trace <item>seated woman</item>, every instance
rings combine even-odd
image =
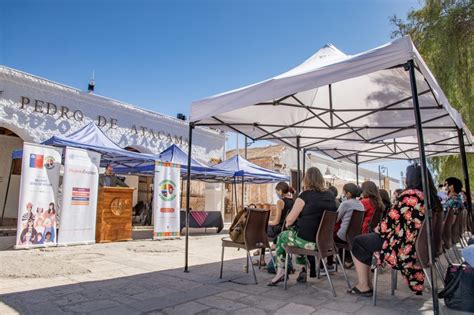
[[[461,180],[455,177],[450,177],[445,180],[444,185],[445,189],[447,189],[447,198],[444,204],[445,215],[449,209],[454,209],[456,216],[463,208],[463,202],[461,193],[463,186]]]
[[[374,214],[379,213],[377,214],[382,214],[385,208],[378,189],[374,182],[370,181],[365,181],[361,186],[362,191],[361,196],[362,197],[361,202],[363,204],[365,211],[362,229],[362,234],[370,233],[370,225],[373,218]]]
[[[294,190],[285,182],[279,182],[275,187],[276,194],[279,198],[276,204],[276,211],[273,220],[269,221],[267,231],[267,235],[276,242],[276,238],[280,233],[283,229],[283,225],[288,213],[289,213],[293,206],[294,202],[293,196]],[[262,254],[260,264],[262,266],[266,265],[265,258]],[[260,251],[257,251],[253,254],[257,256],[260,255]],[[257,266],[258,261],[253,263]]]
[[[273,220],[269,221],[268,225],[267,234],[270,238],[276,238],[280,233],[282,231],[284,222],[288,214],[292,208],[294,203],[293,195],[294,191],[286,182],[279,182],[275,187],[276,193],[279,198],[276,204],[276,211]]]
[[[356,199],[360,196],[360,191],[358,186],[352,183],[348,183],[343,186],[343,201],[340,205],[337,211],[338,213],[337,220],[340,224],[335,236],[335,241],[341,243],[346,243],[346,235],[347,231],[352,215],[353,211],[365,211],[364,207],[360,201]]]
[[[357,199],[360,194],[360,190],[358,186],[352,183],[348,183],[343,186],[343,195],[342,202],[338,208],[337,212],[338,212],[334,237],[334,241],[338,243],[347,243],[346,236],[347,231],[352,215],[353,211],[365,211],[365,210],[361,202]],[[334,262],[334,256],[329,256],[327,259],[327,268],[329,273],[335,272],[336,270]],[[347,266],[351,266],[349,255],[347,255],[346,258]],[[321,275],[325,275],[325,271],[321,269]],[[324,268],[321,264],[319,268]]]
[[[288,245],[314,250],[316,246],[315,240],[317,231],[324,212],[325,210],[332,211],[336,211],[335,199],[333,194],[324,187],[324,179],[319,169],[315,167],[310,167],[306,172],[304,179],[304,191],[299,195],[286,219],[285,226],[289,229],[280,233],[277,239],[276,252],[276,256],[277,272],[275,276],[267,285],[274,286],[278,283],[284,280],[285,257],[286,258],[285,246]],[[298,278],[298,282],[304,282],[306,270],[304,266],[306,265],[306,256],[298,256],[296,262],[298,264],[303,265],[301,272]]]
[[[421,295],[425,276],[417,258],[415,250],[415,243],[424,218],[424,198],[422,184],[421,166],[417,165],[409,165],[406,172],[406,188],[400,195],[397,201],[382,220],[373,233],[359,235],[354,240],[352,248],[352,254],[359,283],[347,293],[368,296],[372,296],[372,291],[370,277],[370,268],[375,251],[378,265],[384,261],[393,268],[400,271],[408,283],[410,289],[417,294]],[[441,206],[436,194],[436,189],[429,175],[430,194],[429,198],[433,207],[437,209]]]

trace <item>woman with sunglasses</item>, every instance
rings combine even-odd
[[[444,204],[444,210],[446,215],[449,209],[454,209],[455,214],[458,214],[461,209],[463,209],[463,201],[461,195],[462,188],[463,186],[461,180],[455,177],[448,177],[444,183],[444,187],[447,192],[447,198]]]

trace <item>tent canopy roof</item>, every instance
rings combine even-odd
[[[283,181],[289,181],[289,177],[285,175],[263,168],[257,165],[250,162],[239,155],[236,155],[214,166],[216,168],[222,170],[228,171],[233,173],[234,178],[232,179],[229,178],[227,181],[231,181],[235,179],[235,181],[240,182],[245,181],[243,182],[263,183]]]
[[[368,163],[383,160],[414,160],[419,158],[419,150],[417,136],[412,136],[380,141],[376,143],[346,142],[341,142],[335,145],[330,144],[308,149],[308,151],[315,151],[332,158],[335,160],[345,161],[353,163]],[[436,134],[425,132],[424,136],[425,142],[425,153],[428,158],[459,153],[459,146],[458,135],[456,131],[445,132]],[[471,153],[474,151],[471,143],[466,148],[466,152]]]
[[[67,136],[53,136],[41,144],[63,147],[69,146],[86,149],[97,152],[101,154],[101,166],[110,163],[113,165],[127,168],[131,168],[139,166],[145,163],[153,163],[158,157],[148,154],[138,153],[129,151],[122,148],[117,145],[104,134],[102,130],[93,123],[92,122]]]
[[[206,166],[191,158],[191,179],[213,182],[223,181],[227,178],[233,176],[233,172],[219,169],[215,167]],[[187,167],[188,155],[180,149],[177,145],[173,144],[158,155],[157,160],[170,163],[181,165],[180,171],[182,176],[186,175],[187,171]],[[154,163],[148,163],[131,169],[120,167],[114,169],[115,172],[120,174],[135,173],[147,174],[151,175],[154,174],[155,167]]]
[[[159,154],[159,160],[163,162],[168,162],[181,165],[182,167],[186,167],[188,162],[188,155],[180,149],[177,145],[173,144]],[[193,159],[191,159],[191,166],[200,167],[205,166]]]
[[[415,66],[415,74],[424,132],[433,141],[442,143],[456,134],[458,128],[465,128],[465,145],[472,146],[471,134],[465,126],[459,113],[451,107],[446,97],[409,37],[403,37],[371,50],[355,55],[346,55],[332,45],[326,45],[300,65],[282,74],[255,84],[197,101],[192,103],[190,119],[197,125],[205,125],[229,131],[239,132],[254,140],[267,140],[279,142],[294,148],[308,149],[313,148],[344,148],[348,142],[356,142],[360,145],[379,146],[386,147],[387,152],[394,153],[388,143],[415,135],[415,122],[409,73],[406,69],[407,62],[413,59]],[[445,153],[446,147],[434,146],[440,155],[460,152],[457,148]],[[335,157],[341,154],[335,153],[327,155]],[[399,155],[407,159],[406,154]],[[413,151],[411,157],[417,156]]]

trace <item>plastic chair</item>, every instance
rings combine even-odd
[[[444,270],[446,270],[442,262],[441,257],[444,253],[443,240],[444,218],[444,211],[432,211],[432,222],[433,248],[435,258],[434,265],[440,278],[444,280]]]
[[[443,254],[443,241],[442,236],[444,220],[444,212],[442,211],[432,211],[432,231],[434,247],[433,250],[435,254],[435,257],[438,258]]]
[[[453,260],[449,252],[452,247],[452,230],[455,218],[455,214],[454,209],[449,209],[444,221],[443,226],[442,238],[445,257],[449,264],[453,263]]]
[[[381,221],[384,210],[385,209],[375,209],[374,213],[371,219],[369,226],[369,233],[373,231],[377,227],[380,222]]]
[[[343,263],[345,260],[346,250],[351,251],[352,249],[352,244],[354,239],[357,235],[361,234],[364,215],[364,211],[353,210],[349,224],[346,233],[346,243],[341,243],[335,242],[336,248],[343,250],[343,254],[342,259]]]
[[[464,262],[463,261],[462,257],[457,247],[457,243],[460,243],[461,247],[464,247],[464,244],[462,242],[463,218],[463,209],[461,209],[455,216],[454,222],[452,228],[452,239],[451,237],[452,245],[452,249],[455,255],[459,262],[460,263]]]
[[[246,250],[247,254],[247,264],[250,264],[252,268],[255,284],[258,284],[254,266],[251,259],[250,252],[252,250],[259,249],[264,252],[267,247],[270,251],[271,258],[273,261],[273,256],[267,236],[267,229],[270,212],[269,210],[258,209],[254,208],[246,208],[247,214],[247,218],[243,233],[244,233],[244,244],[234,242],[229,237],[222,238],[222,248],[220,272],[220,278],[222,278],[223,271],[224,253],[225,247],[241,248]],[[248,274],[248,266],[246,270]]]
[[[329,273],[324,258],[335,255],[339,264],[340,265],[349,288],[350,288],[350,283],[334,243],[333,234],[335,224],[337,217],[337,212],[331,211],[324,211],[316,236],[316,249],[312,250],[289,246],[285,246],[286,256],[286,261],[288,261],[290,254],[309,256],[314,256],[318,259],[316,261],[317,275],[319,279],[320,277],[319,263],[322,262],[324,268],[334,297],[337,296]],[[285,264],[285,280],[284,285],[286,291],[287,289],[288,264]]]
[[[470,217],[467,209],[464,209],[463,214],[463,224],[462,239],[464,242],[466,247],[467,245],[468,247],[468,242],[471,236],[470,225]]]
[[[432,289],[432,282],[430,278],[429,273],[425,270],[431,267],[428,242],[429,242],[427,226],[427,220],[424,220],[421,227],[415,242],[415,250],[419,261],[428,282]],[[439,270],[441,276],[443,275]],[[435,263],[435,269],[436,267],[436,260]]]

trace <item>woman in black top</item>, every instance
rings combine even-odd
[[[289,229],[280,233],[277,240],[276,252],[277,274],[268,285],[273,286],[284,280],[285,255],[286,256],[284,246],[289,245],[313,250],[317,247],[315,241],[317,232],[323,214],[325,210],[332,211],[337,211],[334,195],[324,187],[324,179],[320,171],[316,167],[312,167],[307,170],[304,179],[304,190],[296,200],[291,211],[287,216],[285,226]],[[298,256],[296,260],[297,264],[303,265],[302,272],[305,272],[306,256]]]
[[[294,189],[285,182],[279,182],[275,187],[276,194],[278,195],[279,199],[276,204],[276,209],[274,219],[268,222],[267,235],[276,242],[276,238],[280,233],[283,229],[283,225],[285,221],[287,215],[293,207],[294,201],[293,197]],[[261,256],[260,261],[260,266],[265,266],[266,264],[264,255],[261,255],[260,254],[259,250],[254,253],[255,256]],[[258,261],[253,263],[258,266]]]
[[[275,215],[273,220],[269,221],[268,225],[267,234],[270,238],[276,238],[281,231],[282,231],[283,225],[287,215],[293,207],[294,201],[293,196],[294,190],[285,182],[279,182],[275,187],[276,193],[280,199],[276,202],[276,210]]]

